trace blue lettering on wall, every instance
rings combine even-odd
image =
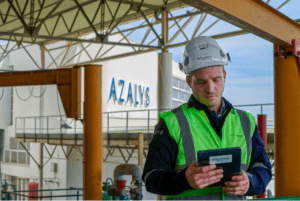
[[[122,87],[119,99],[120,102],[124,102],[124,99],[122,99],[122,95],[125,83],[125,81],[123,80],[119,80],[119,81],[122,85]]]
[[[130,97],[131,99],[132,104],[133,103],[133,99],[132,92],[131,83],[129,82],[128,94],[127,99],[127,103]]]
[[[117,100],[116,88],[114,80],[114,78],[112,78],[111,88],[110,92],[109,101],[111,98],[112,94],[116,95],[115,96],[115,100]]]
[[[147,102],[146,100],[146,105],[149,106],[150,102],[150,98],[148,93],[150,90],[148,86],[146,90]]]
[[[142,86],[140,84],[140,88],[141,100],[141,105],[143,105],[143,99],[144,91],[145,87],[144,86],[142,91]]]
[[[139,103],[137,100],[137,84],[135,84],[135,104],[138,105]]]
[[[149,106],[150,102],[150,95],[149,93],[150,89],[151,88],[136,84],[135,84],[134,88],[135,88],[134,95],[133,93],[132,89],[131,82],[129,82],[127,97],[127,103],[131,98],[131,103],[135,103],[135,105],[143,105],[144,103],[144,95],[145,97],[146,106]],[[110,90],[109,101],[114,94],[114,99],[117,100],[119,99],[120,102],[125,102],[125,97],[122,97],[124,89],[125,84],[125,80],[119,79],[119,85],[116,85],[118,86],[122,85],[122,89],[121,87],[119,98],[117,95],[117,90],[114,78],[112,78],[112,80]],[[139,96],[138,88],[139,88],[140,94]],[[145,93],[145,89],[146,87],[146,91]],[[134,98],[133,95],[135,96]]]

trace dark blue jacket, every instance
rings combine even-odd
[[[154,135],[149,147],[149,148],[142,178],[145,184],[147,191],[153,193],[163,195],[176,195],[186,190],[190,190],[193,189],[189,185],[185,177],[185,170],[178,172],[174,170],[176,162],[178,150],[177,144],[173,138],[170,135],[165,122],[162,118],[156,126]],[[271,164],[265,151],[264,144],[259,134],[257,126],[256,127],[252,139],[252,151],[250,165],[247,174],[250,181],[250,187],[248,191],[245,195],[247,196],[256,195],[264,192],[265,189],[272,177]],[[222,134],[222,128],[227,114],[223,113],[219,121],[216,116],[203,104],[197,101],[192,95],[189,100],[188,107],[194,107],[199,110],[204,110],[210,121],[212,126],[221,139]],[[257,161],[269,168],[259,167],[251,168]],[[224,98],[226,108],[233,108],[231,104]],[[145,177],[147,178],[145,182]]]

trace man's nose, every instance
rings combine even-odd
[[[214,88],[214,83],[212,81],[208,81],[207,83],[206,90],[207,92],[212,93]]]

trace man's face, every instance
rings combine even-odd
[[[223,71],[223,70],[222,66],[216,66],[212,67],[209,67],[200,69],[196,71],[192,77],[186,76],[186,81],[191,89],[192,89],[194,97],[200,102],[210,108],[214,108],[214,106],[217,106],[220,102],[222,94],[224,90],[224,84],[226,76],[226,71]]]

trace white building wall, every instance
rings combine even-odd
[[[12,119],[11,112],[11,88],[9,87],[5,87],[0,89],[0,97],[1,97],[3,93],[3,96],[0,101],[1,102],[0,107],[0,129],[4,129],[5,134],[4,141],[4,148],[7,148],[9,144],[9,139],[10,138],[6,137],[11,123],[11,117]],[[7,56],[1,63],[0,61],[0,66],[2,66],[2,69],[9,69],[10,63],[9,65],[10,57],[11,56]]]
[[[15,126],[22,125],[24,120],[15,121],[15,117],[35,117],[40,116],[40,99],[32,97],[25,101],[20,100],[19,96],[23,99],[27,99],[30,95],[28,87],[14,87],[14,106],[13,111],[14,121],[14,125],[7,127],[5,143],[5,148],[9,149],[9,137],[15,137]],[[53,155],[54,159],[51,159],[44,167],[44,182],[44,189],[51,188],[66,188],[66,160],[64,154],[61,149],[61,147],[58,147]],[[37,164],[30,157],[30,165],[25,164],[9,163],[2,162],[2,173],[22,178],[29,178],[30,181],[37,180],[38,182],[39,174],[39,170]],[[38,70],[37,66],[34,63],[28,56],[24,50],[20,49],[11,53],[8,58],[3,61],[0,65],[1,69],[6,69],[10,66],[13,66],[14,70],[19,71]],[[48,85],[44,95],[45,98],[44,109],[45,107],[44,116],[55,115],[59,115],[57,101],[56,86],[52,85]],[[0,110],[2,109],[0,117],[0,125],[9,120],[10,105],[10,96],[0,102]],[[30,143],[30,152],[37,162],[40,163],[39,159],[40,157],[40,143]],[[40,47],[35,45],[28,48],[27,49],[35,60],[40,66]],[[54,173],[50,171],[50,165],[53,161],[58,163],[58,172]],[[30,120],[26,118],[26,128],[30,127],[34,129],[34,118]],[[40,90],[40,86],[34,86],[33,95],[38,97],[41,93]],[[44,164],[48,159],[49,157],[44,147]],[[62,115],[66,114],[65,113],[59,96],[59,102]],[[54,149],[53,145],[47,145],[50,152]],[[37,125],[40,129],[40,119],[37,117]],[[46,67],[51,61],[46,59]],[[58,118],[52,118],[58,123],[60,123]],[[7,108],[6,112],[2,112],[3,108]],[[66,192],[61,192],[58,194],[66,194]],[[59,128],[60,124],[56,124]],[[49,193],[45,193],[45,195],[49,195]],[[47,81],[45,80],[45,85]],[[18,93],[16,93],[16,88]],[[46,125],[44,121],[44,126]]]
[[[97,65],[102,65],[102,112],[127,111],[157,109],[158,73],[158,53],[153,52],[97,63]],[[56,188],[83,187],[83,171],[82,156],[75,148],[67,160],[60,146],[58,146],[52,158],[44,167],[44,180],[48,180],[44,184],[44,188]],[[2,172],[6,174],[23,178],[39,179],[39,170],[35,163],[31,158],[30,165],[24,165],[8,163],[2,163]],[[5,69],[12,65],[16,71],[25,70],[38,70],[33,61],[28,57],[24,50],[20,49],[11,53],[9,60],[7,59],[0,63],[0,68]],[[66,115],[59,96],[57,100],[57,88],[53,85],[48,85],[44,95],[44,116],[57,115]],[[39,116],[40,112],[40,99],[32,97],[26,101],[21,101],[14,92],[14,117],[20,117]],[[128,129],[131,131],[135,129],[146,129],[148,113],[142,112],[129,112],[130,123]],[[119,164],[124,162],[120,154],[111,161],[103,163],[103,181],[113,177],[113,170]],[[110,127],[121,126],[123,131],[126,129],[126,113],[110,114]],[[0,126],[5,127],[4,123],[1,119],[8,121],[4,114],[8,114],[10,101],[8,94],[0,103],[0,111],[2,111],[0,117]],[[37,46],[31,46],[28,50],[32,55],[38,64],[40,64],[40,48]],[[6,127],[6,145],[9,145],[8,137],[15,137],[15,125],[22,122],[14,122],[14,125]],[[31,143],[30,152],[39,164],[39,143]],[[25,87],[17,87],[20,98],[26,98],[30,95],[27,86]],[[106,55],[127,52],[132,47],[115,47],[112,52]],[[177,70],[178,64],[173,61],[173,75],[185,79],[185,75]],[[60,128],[60,117],[55,117],[49,120],[51,125]],[[88,56],[84,52],[74,58],[74,62],[79,62],[87,59]],[[157,111],[150,112],[151,120],[151,127],[157,123]],[[45,52],[46,60],[45,67],[50,66],[50,69],[54,69],[56,65],[52,64],[49,56]],[[50,169],[51,163],[57,163],[58,167],[57,173],[51,172]],[[103,114],[103,132],[106,132],[107,120],[107,114]],[[114,79],[116,95],[110,96],[113,78]],[[34,87],[33,95],[37,96],[41,94],[39,87]],[[135,153],[129,163],[137,164],[137,153]],[[56,52],[54,57],[58,57],[57,64],[62,61],[61,53]],[[132,99],[127,100],[129,92],[129,82],[131,85]],[[34,119],[25,123],[27,126],[34,127]],[[44,163],[48,160],[49,156],[44,148]],[[82,79],[82,100],[84,100],[84,79]],[[46,144],[50,152],[54,149],[54,145],[50,145]],[[100,55],[111,47],[105,45]],[[81,48],[74,48],[70,50],[75,54]],[[67,153],[70,151],[70,147],[63,146]],[[122,93],[123,103],[120,99],[120,95]],[[46,125],[46,117],[44,120],[44,129]],[[131,177],[127,177],[129,185]],[[76,126],[83,128],[80,123]],[[41,120],[37,119],[39,126]],[[81,77],[84,78],[84,70]],[[103,154],[107,153],[105,148]],[[58,129],[53,132],[60,132]],[[56,47],[53,43],[52,47]],[[60,109],[58,109],[58,101]],[[71,122],[68,119],[67,123]]]

